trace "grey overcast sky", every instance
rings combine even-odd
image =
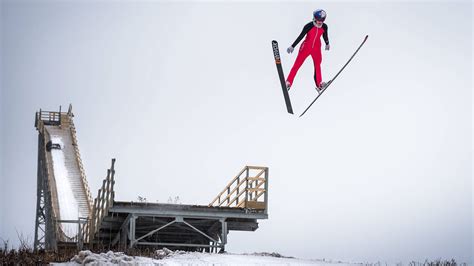
[[[37,134],[34,127],[34,111],[65,109],[72,102],[82,158],[94,198],[112,158],[116,158],[116,199],[135,200],[141,196],[152,202],[164,202],[178,195],[184,204],[208,204],[244,165],[264,165],[270,168],[269,219],[261,221],[257,232],[230,232],[227,250],[231,252],[269,251],[302,258],[327,258],[358,262],[423,260],[441,258],[473,263],[472,168],[472,54],[473,6],[471,1],[421,2],[215,2],[37,1],[2,1],[1,5],[0,202],[0,238],[18,244],[16,230],[33,239],[36,200]],[[283,52],[295,39],[316,8],[326,9],[331,51],[323,51],[323,79],[328,80],[344,63],[367,33],[369,37],[366,45],[339,78],[302,119],[286,113],[271,49],[272,38],[280,42],[284,70],[287,74],[296,57]],[[290,95],[297,114],[301,113],[315,95],[312,62],[309,58],[298,72]]]

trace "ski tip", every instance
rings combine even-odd
[[[366,35],[364,41],[368,39],[368,35]]]

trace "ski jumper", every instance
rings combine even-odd
[[[305,25],[302,31],[295,41],[292,45],[293,49],[300,41],[306,35],[305,39],[301,45],[296,59],[294,64],[288,76],[287,81],[292,85],[296,74],[301,66],[309,55],[312,57],[314,66],[314,79],[317,87],[319,87],[322,80],[321,69],[322,56],[321,51],[321,42],[320,38],[322,35],[326,45],[330,44],[329,43],[328,34],[328,27],[324,22],[321,28],[314,26],[313,22],[309,22],[309,23]]]

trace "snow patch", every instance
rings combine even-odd
[[[181,254],[186,252],[182,251],[178,251],[174,252],[165,248],[161,250],[156,250],[154,254],[154,258],[143,257],[133,256],[129,256],[122,252],[117,252],[109,251],[105,253],[96,254],[88,250],[80,251],[79,254],[74,256],[69,263],[55,263],[52,265],[119,265],[167,265],[162,263],[161,263],[160,259],[177,254]]]
[[[350,263],[332,262],[317,260],[306,260],[283,256],[277,253],[268,253],[236,254],[226,253],[222,254],[178,251],[172,251],[165,248],[155,251],[152,258],[128,256],[122,252],[115,252],[109,251],[105,253],[96,254],[88,250],[79,252],[69,263],[58,263],[52,265],[144,265],[161,265],[165,266],[178,265],[322,265],[336,265],[340,266],[347,265],[355,265]]]

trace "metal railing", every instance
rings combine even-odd
[[[236,177],[232,179],[228,185],[224,189],[208,206],[221,207],[223,206],[249,209],[264,210],[266,214],[268,207],[268,167],[252,166],[245,166]]]

